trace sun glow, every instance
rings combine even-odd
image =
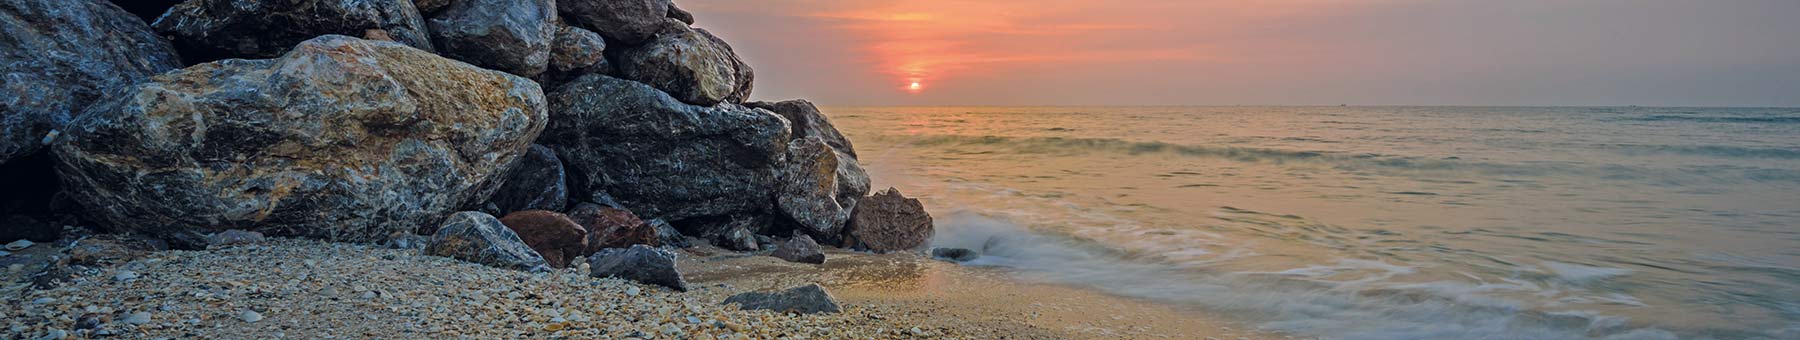
[[[914,81],[907,87],[907,91],[915,93],[919,92],[923,90],[923,86],[919,81]]]

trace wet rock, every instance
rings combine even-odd
[[[590,203],[583,203],[578,205],[568,213],[570,218],[584,227],[588,232],[587,248],[582,254],[591,254],[608,248],[625,248],[640,244],[654,247],[662,245],[654,227],[627,210]]]
[[[262,233],[251,231],[237,230],[233,229],[215,233],[208,236],[208,240],[209,248],[215,248],[263,243],[266,239]]]
[[[647,222],[655,233],[658,241],[661,245],[679,248],[689,248],[693,246],[688,240],[688,238],[672,225],[661,219],[654,219]]]
[[[476,212],[461,212],[449,217],[430,239],[424,251],[428,255],[448,257],[470,262],[501,268],[534,271],[546,265],[546,261],[516,234],[499,220],[487,214]]]
[[[113,3],[128,12],[142,19],[145,24],[153,22],[170,8],[186,0],[109,0]]]
[[[930,252],[934,258],[956,262],[965,262],[974,260],[980,257],[979,253],[969,249],[959,248],[935,248]]]
[[[141,82],[156,74],[180,67],[181,63],[173,48],[144,25],[141,20],[115,6],[102,1],[34,0],[0,0],[0,164],[37,152],[63,128],[111,89]],[[9,186],[4,195],[12,196],[13,187]]]
[[[823,253],[819,244],[814,241],[811,237],[801,234],[793,237],[781,243],[772,255],[787,261],[800,263],[823,264],[827,258]]]
[[[775,182],[772,169],[786,153],[787,122],[771,112],[729,104],[707,107],[684,104],[645,84],[599,75],[587,75],[551,92],[552,121],[539,142],[558,151],[575,183],[571,198],[591,201],[606,194],[641,217],[675,220],[768,210]]]
[[[325,35],[363,36],[368,30],[381,30],[395,41],[426,51],[435,51],[427,34],[425,22],[410,0],[189,0],[176,6],[153,24],[156,31],[170,38],[188,63],[198,63],[230,58],[271,58],[280,56],[299,43]]]
[[[373,243],[394,232],[408,232],[431,226],[458,208],[490,196],[497,187],[497,171],[521,156],[547,121],[539,86],[527,79],[477,68],[402,45],[329,35],[302,44],[278,60],[225,60],[163,74],[101,102],[55,146],[64,192],[79,202],[106,202],[88,206],[88,217],[116,230],[134,230],[165,237],[181,232],[208,232],[239,229],[279,236],[302,236]]]
[[[587,246],[587,230],[564,214],[542,210],[529,210],[511,213],[500,219],[502,223],[517,234],[528,246],[542,256],[552,268],[567,268],[575,257],[582,255]]]
[[[545,71],[550,57],[550,45],[556,33],[556,8],[553,0],[458,0],[430,18],[428,24],[434,45],[442,55],[479,66],[502,71],[525,77],[533,77]]]
[[[832,148],[822,138],[809,136],[795,139],[788,144],[787,163],[776,170],[780,185],[776,198],[777,209],[801,227],[807,233],[830,239],[840,235],[858,201],[869,191],[869,179],[855,159]]]
[[[751,68],[737,57],[731,47],[722,40],[702,29],[684,28],[660,35],[644,45],[616,50],[615,62],[621,77],[645,83],[690,104],[709,106],[724,102],[741,103],[750,95],[754,76]]]
[[[561,84],[587,74],[612,74],[611,66],[605,57],[606,43],[603,37],[591,31],[571,26],[560,26],[552,46],[548,70],[543,77],[550,84]]]
[[[596,253],[589,258],[591,276],[601,278],[612,277],[668,287],[680,291],[687,291],[688,287],[686,281],[678,270],[676,254],[668,251],[643,245],[636,245],[623,249],[606,249]]]
[[[567,203],[568,192],[565,172],[561,161],[552,149],[534,143],[521,158],[512,165],[501,188],[489,199],[499,214],[528,210],[543,210],[560,211],[564,209]]]
[[[616,41],[628,45],[636,45],[648,41],[658,33],[675,28],[682,25],[668,19],[671,5],[671,0],[558,0],[557,6],[562,18],[574,25],[599,33],[611,41]]]
[[[830,294],[822,287],[816,284],[810,284],[777,292],[747,292],[734,295],[724,300],[723,304],[738,304],[743,310],[768,310],[783,313],[815,314],[820,313],[836,313],[841,311],[840,306]]]
[[[392,233],[386,240],[382,241],[381,245],[389,249],[424,249],[429,242],[429,239],[419,235],[407,232]]]
[[[903,251],[914,249],[924,245],[932,236],[934,232],[932,219],[917,199],[905,198],[896,188],[889,188],[859,201],[846,231],[844,243],[849,247],[878,252]]]

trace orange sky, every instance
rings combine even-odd
[[[757,96],[766,99],[808,97],[824,103],[853,105],[1208,104],[1631,104],[1752,105],[1800,105],[1790,94],[1800,90],[1800,50],[1790,37],[1800,35],[1800,21],[1784,17],[1800,12],[1800,1],[1729,1],[1725,7],[1680,0],[1499,1],[1303,0],[1225,1],[1187,0],[1104,1],[1100,0],[676,0],[699,17],[698,26],[709,28],[730,41],[758,70]]]

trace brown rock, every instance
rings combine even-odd
[[[577,256],[581,255],[587,244],[587,230],[564,214],[542,210],[529,210],[509,214],[501,219],[502,224],[513,231],[531,248],[539,253],[551,267],[564,268]]]
[[[126,263],[145,254],[148,247],[142,241],[128,239],[114,235],[100,235],[95,237],[79,240],[70,245],[68,251],[70,263],[92,266],[99,265],[110,265]]]
[[[917,199],[905,198],[896,188],[890,188],[858,201],[848,225],[844,242],[847,247],[878,252],[903,251],[918,248],[926,244],[934,232],[932,219]]]
[[[592,254],[603,249],[616,248],[628,248],[633,245],[641,244],[656,247],[661,245],[653,227],[630,211],[591,203],[582,203],[569,212],[569,217],[587,230],[587,246],[583,254]]]

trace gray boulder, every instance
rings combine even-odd
[[[613,41],[628,45],[641,44],[655,37],[658,33],[686,26],[669,18],[671,4],[671,0],[558,0],[557,5],[559,12],[565,20],[572,24],[598,33]]]
[[[787,261],[800,263],[823,264],[827,258],[821,249],[820,245],[807,235],[801,234],[793,236],[779,245],[772,255]]]
[[[684,104],[662,92],[641,83],[598,75],[588,75],[562,86],[550,93],[552,120],[539,142],[558,151],[575,183],[571,199],[600,202],[599,196],[608,195],[641,217],[680,221],[693,218],[765,211],[770,207],[775,186],[773,168],[785,156],[788,128],[786,121],[771,112],[729,104],[707,107]]]
[[[562,211],[567,205],[568,192],[565,172],[561,162],[554,150],[544,146],[533,144],[511,167],[505,178],[504,184],[488,199],[500,215],[527,210],[539,210]]]
[[[677,259],[675,254],[669,251],[642,245],[635,245],[622,249],[616,248],[600,250],[589,258],[591,276],[601,278],[612,277],[668,287],[680,291],[688,291],[688,286],[682,275],[677,269]]]
[[[603,37],[591,31],[571,26],[560,26],[552,46],[549,67],[543,78],[549,83],[560,84],[587,74],[609,74],[613,71],[604,54],[607,46]]]
[[[660,219],[653,219],[646,222],[654,233],[658,243],[664,246],[679,248],[688,248],[694,246],[687,240],[689,239],[673,226],[664,220]]]
[[[550,57],[551,44],[557,33],[555,3],[551,0],[458,0],[427,21],[434,44],[443,55],[489,69],[499,70],[526,77],[534,77],[546,70]]]
[[[751,102],[743,104],[746,106],[768,110],[782,116],[790,122],[791,134],[793,138],[818,137],[836,151],[846,154],[851,158],[855,158],[857,154],[852,144],[812,102],[802,99],[777,102]]]
[[[343,36],[326,36],[303,43],[282,58],[270,60],[226,60],[159,75],[149,82],[126,88],[98,104],[54,146],[64,191],[76,201],[86,203],[90,218],[117,230],[135,230],[158,236],[239,229],[279,236],[300,236],[376,243],[392,233],[428,229],[447,215],[490,196],[497,187],[499,172],[523,154],[547,121],[540,88],[529,80],[495,71],[481,69],[392,42],[369,41]]]
[[[648,84],[690,104],[709,106],[721,103],[741,103],[750,96],[754,75],[752,69],[735,55],[731,47],[722,40],[704,30],[684,28],[662,34],[644,45],[616,50],[614,60],[622,77]]]
[[[896,189],[890,188],[858,201],[844,236],[846,247],[877,252],[908,251],[924,246],[934,234],[933,221],[919,200],[905,197]]]
[[[190,0],[175,6],[153,24],[156,31],[171,38],[187,62],[196,63],[231,58],[270,58],[279,56],[297,44],[319,36],[332,34],[365,37],[382,36],[427,51],[434,51],[423,19],[411,0]]]
[[[832,296],[822,287],[816,284],[806,285],[776,292],[747,292],[734,295],[724,300],[723,304],[738,304],[743,310],[767,310],[782,313],[792,312],[801,314],[834,313],[840,312],[841,308]]]
[[[459,212],[447,218],[427,242],[424,251],[426,255],[441,256],[501,268],[536,271],[548,268],[545,259],[498,219],[488,214],[477,212]]]
[[[808,137],[795,139],[789,143],[787,161],[776,171],[780,185],[776,198],[776,204],[780,211],[810,234],[831,239],[840,234],[849,219],[859,199],[869,191],[869,179],[855,159],[832,148],[822,138]]]
[[[60,129],[110,89],[130,85],[147,80],[151,76],[182,66],[173,48],[132,15],[109,3],[97,0],[0,0],[0,164],[39,151],[53,130]]]

